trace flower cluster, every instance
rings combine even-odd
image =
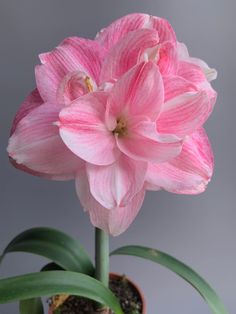
[[[89,213],[92,224],[115,236],[124,232],[135,218],[142,204],[146,190],[155,190],[164,189],[170,192],[182,194],[196,194],[204,191],[213,173],[213,156],[207,136],[202,126],[211,113],[216,100],[216,94],[209,82],[216,78],[216,71],[210,68],[202,60],[190,57],[185,45],[177,41],[175,33],[167,20],[143,14],[131,14],[116,21],[98,33],[94,40],[72,37],[66,39],[51,52],[40,54],[41,64],[35,67],[36,88],[26,99],[20,108],[13,123],[8,149],[11,161],[17,168],[42,177],[57,180],[75,179],[77,193],[83,207]]]

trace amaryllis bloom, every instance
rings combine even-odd
[[[14,120],[8,148],[9,156],[16,167],[32,174],[58,180],[75,179],[77,193],[84,209],[89,213],[92,224],[115,236],[124,232],[136,217],[143,202],[145,191],[164,189],[170,192],[182,194],[197,194],[204,191],[213,173],[213,154],[206,134],[202,126],[212,112],[216,99],[216,93],[211,86],[210,81],[216,78],[216,71],[209,68],[204,61],[190,56],[185,45],[177,41],[175,33],[169,22],[164,19],[143,14],[131,14],[116,21],[97,34],[95,41],[75,37],[66,39],[55,49],[51,52],[40,55],[41,65],[36,66],[36,90],[29,96],[21,107]]]

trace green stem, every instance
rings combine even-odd
[[[109,235],[107,234],[102,230],[98,228],[95,228],[95,278],[100,281],[107,287],[109,286]]]

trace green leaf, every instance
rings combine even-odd
[[[64,269],[55,263],[49,263],[45,265],[45,267],[44,265],[40,271],[51,271],[62,270],[66,270]]]
[[[32,299],[22,300],[18,303],[20,303],[20,314],[27,314],[29,313],[34,314],[43,314],[43,307],[42,303],[41,298],[34,298]],[[58,265],[54,263],[48,263],[40,270],[42,271],[46,271],[65,270]]]
[[[44,314],[43,304],[42,303],[41,298],[32,298],[34,299],[22,300],[21,300],[19,305],[20,313],[21,314]]]
[[[206,281],[201,277],[191,268],[175,258],[163,252],[150,248],[138,246],[124,246],[113,251],[110,255],[128,255],[135,256],[152,261],[161,265],[165,267],[174,272],[184,279],[189,283],[198,291],[208,304],[214,314],[228,314],[228,313],[216,293]]]
[[[117,314],[123,314],[119,302],[110,290],[107,288],[100,282],[90,276],[74,272],[64,271],[45,271],[47,272],[34,273],[0,280],[0,303],[5,303],[34,298],[41,296],[50,296],[60,294],[67,294],[80,296],[88,298],[105,305],[112,309]]]
[[[94,267],[88,255],[84,249],[79,242],[68,235],[60,231],[54,229],[48,228],[32,228],[21,233],[17,236],[8,244],[0,258],[0,262],[7,253],[14,252],[26,252],[36,254],[47,258],[51,260],[66,270],[84,273],[86,274],[93,275],[94,273]]]

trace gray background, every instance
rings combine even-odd
[[[236,116],[235,93],[235,60],[236,40],[235,14],[236,6],[234,1],[206,0],[191,1],[187,0],[145,0],[130,1],[92,0],[82,1],[42,0],[38,1],[26,0],[0,0],[0,74],[1,118],[0,143],[1,147],[0,162],[1,169],[0,174],[1,186],[0,251],[12,237],[24,229],[35,226],[49,226],[59,228],[78,238],[93,256],[93,230],[86,215],[82,211],[76,196],[73,182],[52,182],[33,177],[16,170],[9,164],[5,150],[7,143],[10,125],[19,105],[27,94],[34,86],[34,65],[38,63],[37,53],[50,50],[65,37],[75,35],[92,38],[98,30],[109,23],[114,19],[131,12],[145,12],[155,15],[166,17],[174,26],[179,40],[187,44],[192,55],[200,57],[218,70],[219,76],[213,84],[219,95],[218,101],[213,114],[206,126],[215,154],[215,174],[206,192],[198,196],[181,196],[164,192],[148,193],[139,216],[127,232],[116,238],[111,238],[111,248],[129,244],[138,244],[151,246],[166,251],[189,264],[202,274],[215,288],[221,296],[230,313],[236,313],[236,274],[235,270],[236,260],[235,238],[236,234],[235,187],[236,174],[235,169],[236,151],[235,146]],[[170,314],[174,313],[189,314],[210,313],[206,305],[191,287],[169,271],[156,265],[133,258],[121,257],[113,257],[111,261],[111,270],[118,272],[124,272],[134,279],[142,287],[148,302],[148,313]],[[4,261],[0,271],[0,275],[4,277],[38,270],[46,260],[28,254],[10,254]],[[0,314],[18,314],[17,304],[0,305]]]

